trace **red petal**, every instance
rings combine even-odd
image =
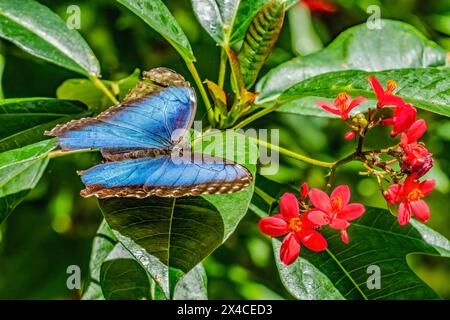
[[[385,95],[384,90],[377,78],[374,76],[370,76],[372,77],[368,77],[367,79],[374,91],[376,95],[378,100],[381,100],[384,96]]]
[[[407,133],[408,140],[408,144],[416,141],[421,138],[427,129],[427,125],[424,119],[419,119],[412,124]]]
[[[300,213],[299,208],[299,204],[297,199],[295,195],[291,193],[284,193],[281,198],[280,201],[280,211],[283,216],[284,220],[289,222],[290,220],[294,218],[298,218]]]
[[[356,107],[364,101],[368,99],[365,97],[360,96],[353,100],[352,101],[349,106],[348,111],[349,111]]]
[[[382,120],[382,125],[389,126],[394,124],[394,120],[393,118],[390,118]]]
[[[430,216],[430,211],[428,206],[426,202],[422,200],[418,201],[414,201],[410,203],[411,209],[413,213],[417,218],[423,222],[425,222],[429,220]]]
[[[391,95],[385,95],[382,99],[380,103],[381,106],[400,106],[405,104],[405,101],[401,98],[397,96]]]
[[[424,195],[425,196],[429,195],[431,193],[435,186],[435,180],[433,179],[428,179],[420,183],[420,189]]]
[[[329,225],[332,228],[338,230],[342,230],[347,228],[350,224],[345,220],[338,218],[334,218]]]
[[[336,108],[333,104],[328,104],[330,105],[321,105],[321,108],[329,112],[337,115],[341,115],[341,111]]]
[[[300,252],[300,242],[296,234],[292,232],[291,231],[284,239],[281,246],[280,251],[280,259],[285,265],[289,265],[293,263],[297,258]]]
[[[267,235],[272,237],[276,237],[281,236],[285,234],[289,231],[289,224],[279,217],[271,216],[273,217],[265,217],[260,220],[258,224],[258,226],[261,232]]]
[[[341,185],[337,187],[336,187],[331,194],[330,198],[332,199],[335,198],[340,198],[341,204],[341,208],[348,204],[348,203],[350,199],[350,190],[348,186],[346,185]]]
[[[341,230],[340,235],[341,233],[341,240],[346,244],[350,243],[349,242],[349,237],[347,232],[344,228],[344,230]]]
[[[329,224],[330,220],[327,214],[321,211],[315,210],[308,212],[307,218],[313,223],[320,226]]]
[[[401,200],[403,195],[402,194],[402,185],[398,184],[393,184],[395,185],[392,185],[385,191],[384,196],[387,202],[392,205],[393,204]]]
[[[353,203],[347,205],[339,212],[338,216],[340,219],[349,220],[353,220],[359,218],[365,211],[365,206],[359,203]]]
[[[331,205],[329,196],[323,191],[319,189],[315,188],[313,188],[310,192],[309,194],[311,203],[317,208],[323,211],[328,213],[331,209]]]
[[[303,245],[304,245],[309,249],[317,252],[325,250],[327,247],[327,243],[325,238],[318,232],[314,230],[308,229],[304,230],[302,230],[299,235],[300,238]]]
[[[417,181],[417,173],[413,173],[407,177],[404,182],[403,185],[402,191],[401,191],[403,195],[407,195],[413,190],[417,188],[420,188],[420,184]]]
[[[409,223],[411,217],[411,213],[409,203],[405,201],[404,201],[400,203],[398,210],[398,221],[401,226],[403,226]]]

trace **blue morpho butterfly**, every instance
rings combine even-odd
[[[64,150],[73,150],[99,148],[106,162],[79,173],[86,188],[79,193],[84,197],[95,196],[99,198],[118,197],[134,197],[141,198],[153,195],[165,197],[196,196],[202,194],[220,194],[236,192],[250,185],[252,178],[251,173],[241,165],[215,157],[191,154],[182,154],[183,158],[196,159],[180,163],[172,159],[173,154],[193,123],[197,103],[194,89],[182,77],[172,70],[164,68],[157,68],[144,73],[144,81],[140,82],[127,96],[121,104],[110,108],[96,117],[77,120],[58,126],[45,134],[59,137],[59,146]],[[186,152],[180,149],[180,153]]]

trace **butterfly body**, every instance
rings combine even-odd
[[[132,197],[141,198],[153,195],[165,197],[196,196],[202,194],[221,194],[239,191],[251,184],[252,176],[244,166],[219,158],[186,152],[179,145],[191,126],[195,115],[196,99],[194,89],[180,76],[169,69],[159,68],[150,71],[147,75],[153,82],[138,84],[138,91],[131,92],[122,104],[112,107],[94,118],[86,118],[59,125],[46,134],[59,137],[59,145],[64,150],[89,149],[99,149],[106,162],[79,173],[86,188],[79,193],[84,197],[95,196],[99,198],[118,197]]]

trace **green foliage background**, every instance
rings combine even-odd
[[[58,158],[51,161],[47,169],[47,173],[26,199],[0,228],[0,299],[24,298],[29,299],[78,299],[78,291],[69,291],[66,286],[66,267],[73,264],[80,266],[85,278],[88,274],[88,264],[92,241],[102,217],[96,200],[79,198],[78,191],[83,187],[74,168],[86,168],[99,161],[98,155],[80,154],[69,157]],[[132,73],[136,67],[145,70],[159,66],[166,66],[178,71],[192,81],[184,63],[175,50],[161,37],[125,8],[114,1],[104,0],[91,1],[41,0],[65,20],[68,5],[77,4],[81,9],[81,33],[95,53],[102,65],[103,77],[107,79],[120,79]],[[208,297],[226,299],[263,299],[292,298],[280,282],[269,239],[261,235],[257,229],[258,216],[248,213],[229,240],[211,255],[204,264],[208,277]],[[324,45],[329,43],[337,34],[351,26],[365,21],[368,15],[364,10],[371,4],[381,4],[383,18],[391,18],[408,22],[450,51],[450,6],[439,0],[427,1],[412,0],[392,1],[375,1],[340,0],[338,13],[314,17],[315,28]],[[298,115],[277,113],[255,122],[256,127],[281,128],[280,142],[295,151],[312,155],[316,158],[332,161],[350,152],[352,147],[342,139],[345,128],[336,121],[320,118],[310,118]],[[4,97],[54,97],[58,88],[65,79],[79,78],[79,75],[36,59],[9,43],[1,41],[0,52],[6,60],[2,83]],[[448,210],[450,183],[450,120],[425,112],[421,113],[430,125],[425,141],[438,160],[431,174],[437,181],[437,189],[429,199],[432,215],[428,225],[450,239],[450,217]],[[199,24],[188,0],[164,1],[188,36],[198,61],[199,72],[204,78],[217,79],[220,50]],[[407,259],[413,270],[441,296],[450,299],[450,260],[415,254]],[[339,171],[337,181],[351,185],[355,199],[371,206],[385,207],[374,180],[357,177],[358,168],[351,164]],[[276,178],[280,182],[292,182],[298,185],[305,180],[312,185],[323,186],[324,170],[313,167],[282,157],[282,167]],[[296,55],[293,49],[293,40],[298,34],[295,17],[289,17],[277,45],[262,73]],[[370,136],[367,146],[376,147],[378,141],[388,136],[381,130]]]

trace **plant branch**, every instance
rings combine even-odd
[[[274,103],[274,104],[268,107],[264,108],[258,112],[255,113],[242,121],[233,127],[233,129],[239,129],[244,127],[254,121],[265,115],[270,113],[275,110],[280,106],[278,103]]]
[[[114,95],[105,85],[100,79],[94,76],[93,75],[90,79],[98,89],[102,91],[109,99],[114,105],[118,105],[119,103],[119,102]]]
[[[227,55],[225,49],[221,48],[220,63],[219,73],[218,80],[218,84],[221,89],[223,89],[225,78],[226,73],[226,69]]]
[[[299,154],[287,149],[280,147],[259,139],[251,137],[247,137],[251,140],[255,142],[259,145],[269,148],[269,149],[278,151],[280,153],[290,157],[297,160],[317,166],[329,168],[333,167],[336,164],[333,162],[326,162],[318,160]]]
[[[208,117],[208,119],[211,125],[215,125],[214,114],[213,109],[207,94],[194,63],[191,61],[187,61],[186,59],[186,63],[187,67],[192,75],[204,102],[206,109]]]

